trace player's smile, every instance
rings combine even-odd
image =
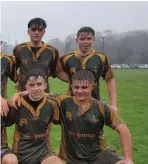
[[[44,95],[44,91],[46,88],[46,84],[43,78],[39,76],[36,80],[36,78],[32,76],[32,78],[31,76],[27,83],[26,88],[29,93],[29,97],[34,100],[37,101],[35,100],[40,100],[43,96]]]
[[[91,94],[91,89],[92,87],[89,81],[87,80],[75,80],[74,82],[73,80],[72,86],[74,95],[75,95],[78,100],[82,101],[88,99],[89,96],[90,98]]]

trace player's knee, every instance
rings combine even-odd
[[[13,154],[6,154],[2,159],[2,164],[18,164],[18,160],[16,156]]]
[[[44,160],[43,160],[41,164],[50,164],[48,163],[53,164],[64,164],[60,158],[56,156],[52,155],[53,156],[50,156]]]

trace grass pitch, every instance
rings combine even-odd
[[[127,125],[130,130],[132,136],[133,142],[133,156],[134,164],[147,164],[148,158],[148,70],[114,70],[115,77],[117,85],[118,101],[118,107],[120,115],[122,119]],[[119,136],[111,129],[107,127],[106,126],[104,130],[106,138],[107,143],[119,153],[122,154],[122,151],[119,140]],[[67,89],[67,84],[57,79],[50,79],[51,92],[56,93],[65,93]],[[51,138],[51,142],[55,151],[58,152],[60,143],[60,127],[58,126],[53,126],[52,129]],[[109,101],[105,83],[102,79],[101,82],[101,94],[102,100],[108,102],[106,103],[110,103]],[[12,143],[12,142],[14,127],[11,127],[7,129],[8,133],[8,142],[11,147]],[[12,82],[9,82],[8,87],[8,96],[11,97],[15,92],[14,86]]]

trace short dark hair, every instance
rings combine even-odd
[[[45,20],[41,18],[33,18],[29,21],[28,25],[28,29],[33,26],[38,27],[42,26],[45,30],[47,26],[47,25]]]
[[[85,32],[90,33],[94,36],[95,36],[95,32],[93,28],[87,26],[83,26],[85,27],[82,27],[78,30],[77,35],[78,38],[80,34],[80,33]]]
[[[33,64],[30,66],[29,67],[26,77],[26,81],[30,79],[29,78],[33,76],[34,77],[37,79],[39,76],[43,78],[44,79],[48,78],[47,77],[46,72],[45,74],[46,70],[45,72],[45,66],[42,64]]]
[[[81,69],[83,70],[80,70],[74,73],[72,77],[72,81],[77,80],[86,80],[93,81],[94,83],[95,79],[93,73],[90,71],[85,69]]]

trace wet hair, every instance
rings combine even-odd
[[[41,18],[33,18],[29,21],[28,25],[28,29],[31,27],[37,27],[37,28],[41,26],[45,29],[46,29],[47,25],[45,20]]]
[[[46,72],[45,67],[43,64],[33,64],[30,66],[29,67],[26,77],[26,81],[29,80],[30,77],[35,77],[37,80],[38,77],[42,77],[44,79],[48,78],[47,77],[46,73],[44,72]]]
[[[78,30],[77,34],[77,38],[78,37],[81,35],[79,34],[83,32],[90,33],[94,36],[95,36],[95,32],[94,29],[90,28],[92,27],[90,27],[86,26],[82,27]]]
[[[72,81],[77,80],[86,80],[94,82],[95,80],[93,73],[88,70],[84,69],[80,70],[74,73],[72,77]]]

